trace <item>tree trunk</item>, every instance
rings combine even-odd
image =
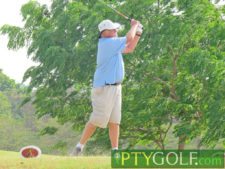
[[[202,145],[201,142],[201,138],[198,138],[197,149],[198,150],[200,150]]]
[[[179,150],[184,150],[185,145],[186,137],[185,135],[181,135],[180,137],[179,135],[178,149]]]

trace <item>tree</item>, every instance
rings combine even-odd
[[[223,133],[224,129],[220,121],[224,118],[224,114],[219,111],[220,108],[216,109],[217,119],[211,117],[215,115],[215,110],[209,109],[209,107],[216,108],[215,104],[207,102],[213,97],[217,97],[217,99],[212,99],[220,105],[224,105],[222,96],[218,99],[216,92],[210,89],[219,89],[224,90],[223,85],[216,86],[222,83],[214,79],[215,77],[222,81],[221,75],[224,70],[223,61],[224,63],[224,47],[217,48],[218,42],[224,43],[224,28],[224,24],[218,12],[212,4],[207,1],[178,1],[177,4],[171,2],[164,4],[162,2],[162,7],[158,10],[153,8],[150,16],[156,16],[144,21],[149,30],[145,31],[145,37],[142,44],[145,48],[141,50],[137,50],[137,58],[130,58],[128,69],[130,75],[126,84],[127,103],[126,106],[128,110],[124,116],[131,129],[127,130],[126,124],[124,127],[127,132],[124,137],[129,137],[129,132],[133,130],[135,133],[130,137],[134,137],[133,144],[141,143],[150,144],[152,140],[159,148],[164,149],[166,136],[172,123],[174,123],[174,134],[179,137],[178,148],[183,150],[185,142],[190,141],[198,136],[202,137],[206,137],[205,132],[210,132],[219,133],[216,137],[213,135],[208,136],[208,143],[214,140],[224,139]],[[212,130],[206,127],[212,126],[216,127]],[[142,9],[143,15],[149,12]],[[175,15],[183,10],[184,14]],[[211,84],[207,79],[211,77]],[[177,13],[172,12],[177,8]],[[216,35],[212,36],[212,30]],[[209,75],[213,73],[213,78]],[[215,121],[219,122],[217,126]],[[214,41],[214,45],[210,42]],[[212,119],[214,123],[210,122]]]
[[[16,86],[15,81],[10,79],[4,74],[3,74],[1,70],[0,71],[0,91],[3,91],[15,88]]]
[[[3,116],[1,115],[6,116],[10,116],[11,114],[11,105],[7,97],[0,91],[0,115]]]

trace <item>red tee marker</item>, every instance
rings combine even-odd
[[[41,151],[40,148],[39,148],[35,146],[28,146],[21,148],[20,153],[20,155],[24,158],[36,158],[40,156],[41,155]]]

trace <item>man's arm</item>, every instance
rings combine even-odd
[[[124,54],[128,53],[132,53],[136,47],[138,42],[140,38],[141,37],[136,35],[133,40],[133,41],[130,42],[126,47],[123,52]]]
[[[138,27],[139,23],[140,25],[139,21],[133,20],[131,22],[131,28],[129,32],[127,34],[126,48],[124,49],[123,53],[132,53],[134,50],[140,38],[142,32],[142,28],[139,28]],[[141,32],[136,32],[140,29],[141,29]]]
[[[137,29],[139,24],[139,22],[133,19],[131,21],[131,27],[127,34],[126,33],[126,37],[127,41],[126,39],[126,45],[130,44],[134,39],[136,34]]]

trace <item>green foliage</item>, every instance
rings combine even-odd
[[[61,153],[59,154],[66,155],[68,154],[67,149],[67,142],[62,140],[61,140],[58,142],[53,146],[52,145],[52,149],[57,150]]]
[[[5,91],[10,90],[16,88],[16,85],[14,80],[12,80],[5,75],[5,73],[4,75],[0,69],[0,91]]]
[[[53,127],[48,127],[50,126],[46,127],[40,131],[40,135],[44,135],[47,134],[52,135],[56,133],[57,132],[57,128]]]
[[[11,112],[11,105],[7,97],[0,91],[0,116],[4,115],[5,116],[10,116]]]
[[[59,127],[55,119],[51,119],[50,117],[44,117],[38,120],[34,113],[34,109],[29,101],[21,107],[21,103],[24,98],[28,96],[23,92],[24,88],[21,84],[15,84],[15,82],[2,73],[1,72],[1,76],[0,107],[0,149],[18,151],[24,146],[31,145],[36,145],[42,148],[43,152],[49,154],[69,154],[70,150],[74,145],[74,141],[77,141],[76,132],[71,131],[71,125],[67,124]],[[62,137],[64,140],[64,147],[60,142]],[[50,134],[48,135],[40,136],[40,132],[42,134]],[[53,137],[52,134],[56,134]]]
[[[8,35],[9,39],[8,46],[7,44],[8,48],[16,50],[24,46],[25,44],[25,37],[24,33],[22,29],[16,26],[5,25],[1,27],[0,31],[3,35],[6,34]]]

